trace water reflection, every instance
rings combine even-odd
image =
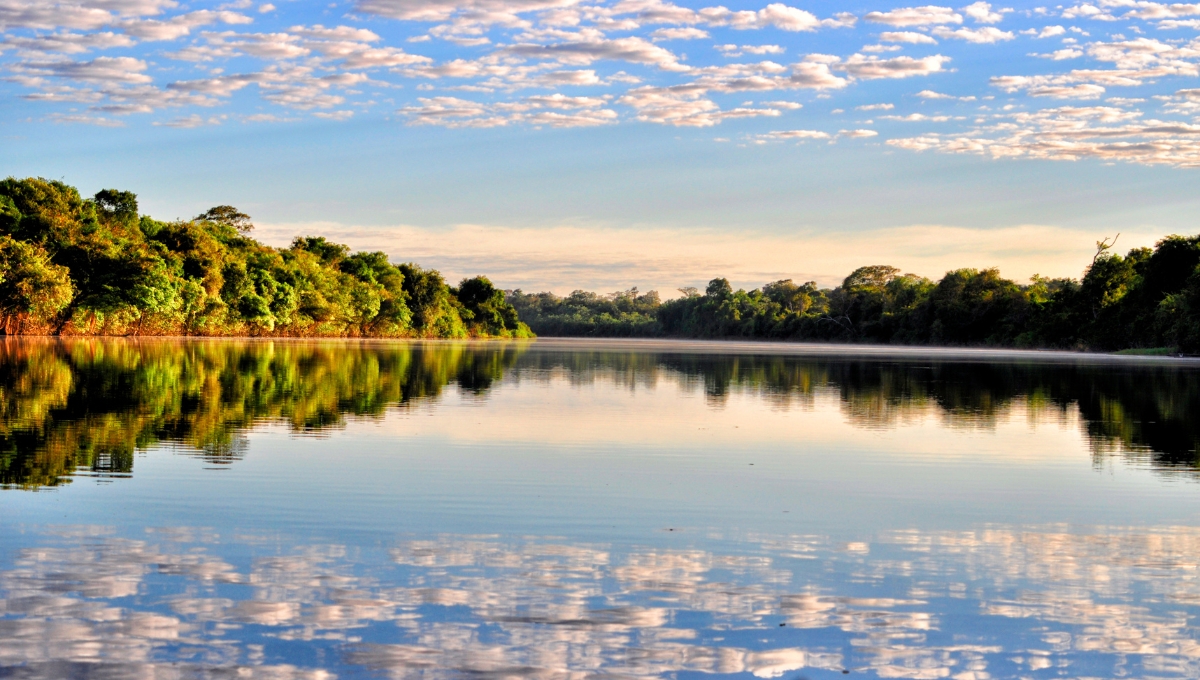
[[[230,463],[245,453],[240,435],[258,423],[285,422],[297,432],[319,432],[342,426],[346,416],[381,417],[387,409],[436,398],[451,381],[471,391],[484,392],[512,366],[520,351],[520,345],[442,345],[225,341],[24,340],[0,340],[0,485],[32,488],[62,484],[76,470],[116,476],[132,472],[134,450],[161,442],[177,443],[215,463]]]
[[[106,527],[76,527],[45,532],[38,544],[21,550],[0,577],[0,666],[8,677],[157,677],[204,676],[314,678],[359,674],[365,667],[392,677],[662,677],[681,672],[748,673],[759,677],[868,671],[885,678],[979,678],[1030,675],[1198,677],[1200,650],[1193,625],[1200,594],[1200,528],[1162,527],[1148,529],[992,526],[976,532],[889,532],[859,543],[839,544],[820,536],[739,536],[739,552],[582,544],[556,539],[448,535],[400,540],[376,552],[340,545],[290,545],[280,537],[236,537],[188,528],[148,530],[138,538],[121,537]]]
[[[245,455],[244,434],[257,424],[280,421],[299,433],[322,433],[342,426],[347,417],[380,418],[390,409],[438,399],[447,387],[483,397],[496,385],[563,380],[578,386],[600,382],[625,389],[652,389],[664,382],[703,392],[711,408],[720,408],[739,392],[761,395],[776,409],[813,408],[819,395],[835,395],[847,422],[863,428],[889,428],[934,414],[950,427],[990,428],[1018,410],[1044,420],[1081,420],[1098,459],[1114,454],[1142,460],[1162,470],[1195,471],[1200,463],[1200,371],[1183,364],[1125,364],[1004,358],[993,362],[941,355],[797,356],[699,353],[670,348],[599,350],[594,345],[568,346],[491,343],[407,343],[75,340],[6,339],[0,342],[0,486],[32,489],[63,484],[75,473],[118,476],[131,474],[135,450],[167,442],[226,465]]]

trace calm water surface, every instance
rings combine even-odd
[[[185,341],[0,340],[0,678],[268,678],[437,677],[535,678],[868,677],[901,678],[1200,677],[1200,365],[1183,360],[749,344],[537,341],[521,344]]]

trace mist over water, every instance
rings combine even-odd
[[[1030,353],[716,343],[554,341],[463,343],[22,339],[0,342],[0,677],[632,677],[1089,677],[1200,676],[1196,617],[1200,603],[1200,366],[1186,361]]]

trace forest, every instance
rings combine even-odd
[[[734,289],[726,278],[714,278],[703,291],[683,287],[671,301],[635,288],[606,295],[578,290],[567,296],[499,290],[485,275],[461,280],[454,288],[435,270],[393,261],[383,252],[357,252],[319,236],[296,237],[288,248],[275,248],[254,240],[252,218],[229,205],[216,206],[190,220],[160,221],[139,213],[136,194],[108,188],[88,198],[61,181],[9,178],[0,182],[0,333],[55,335],[150,335],[440,338],[557,336],[731,338],[921,345],[984,346],[1200,354],[1200,236],[1166,236],[1152,248],[1135,248],[1122,255],[1115,250],[1116,238],[1098,241],[1095,257],[1078,279],[1034,277],[1027,285],[1003,278],[997,269],[957,269],[937,281],[883,265],[861,266],[832,289],[783,279],[752,290]]]
[[[217,206],[190,220],[163,222],[139,213],[136,193],[106,189],[88,199],[66,183],[38,178],[14,179],[0,180],[0,330],[5,334],[380,337],[529,337],[531,333],[501,292],[484,275],[462,280],[456,288],[447,284],[439,272],[410,263],[394,264],[383,252],[357,252],[319,236],[297,237],[288,248],[274,248],[253,240],[251,218],[230,205]]]
[[[783,279],[750,291],[734,290],[725,278],[712,279],[703,292],[691,287],[680,289],[681,297],[663,302],[656,291],[641,293],[635,288],[605,295],[578,290],[564,297],[549,293],[509,292],[507,299],[536,334],[554,336],[731,338],[917,345],[991,346],[1169,354],[1200,354],[1200,236],[1166,236],[1152,248],[1133,248],[1123,256],[1114,251],[1115,238],[1098,241],[1095,258],[1078,279],[1034,277],[1027,285],[1003,278],[997,269],[957,269],[936,281],[884,265],[860,267],[833,289]]]

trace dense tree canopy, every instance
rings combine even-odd
[[[0,182],[0,331],[7,334],[212,335],[401,337],[525,337],[533,335],[650,337],[749,338],[914,344],[1038,347],[1105,350],[1148,348],[1200,354],[1200,237],[1167,236],[1151,248],[1136,248],[1118,255],[1109,240],[1099,242],[1095,258],[1079,280],[1036,277],[1025,285],[1003,278],[996,269],[958,269],[935,281],[885,265],[861,266],[832,289],[785,279],[749,291],[736,289],[725,278],[712,279],[703,291],[685,287],[678,298],[664,302],[654,290],[643,294],[635,288],[604,295],[579,290],[565,297],[499,290],[483,275],[449,286],[439,272],[410,263],[393,264],[383,252],[357,252],[319,236],[297,237],[288,248],[269,247],[251,238],[252,219],[231,205],[218,205],[190,220],[163,222],[140,214],[135,193],[106,188],[87,200],[73,187],[53,180],[9,178]]]
[[[603,295],[579,291],[563,298],[550,293],[528,294],[515,290],[507,298],[535,332],[544,335],[593,336],[664,336],[710,338],[744,338],[972,346],[1005,346],[1105,350],[1145,349],[1200,354],[1200,237],[1167,236],[1152,249],[1136,247],[1124,256],[1112,252],[1111,243],[1100,242],[1096,258],[1079,280],[1036,277],[1026,286],[1003,278],[997,269],[958,269],[935,281],[880,264],[857,268],[834,289],[822,289],[812,282],[777,281],[751,291],[736,290],[723,278],[713,279],[703,292],[693,288],[680,289],[681,297],[661,303],[656,293],[639,294],[636,290]]]
[[[448,286],[439,273],[409,264],[394,265],[383,252],[351,253],[348,247],[314,236],[296,238],[289,248],[272,248],[250,238],[252,218],[229,205],[216,206],[189,221],[162,222],[139,214],[136,194],[108,188],[85,200],[76,189],[56,180],[10,178],[0,182],[0,331],[13,333],[424,337],[527,337],[531,332],[485,276],[462,280],[457,290]]]

